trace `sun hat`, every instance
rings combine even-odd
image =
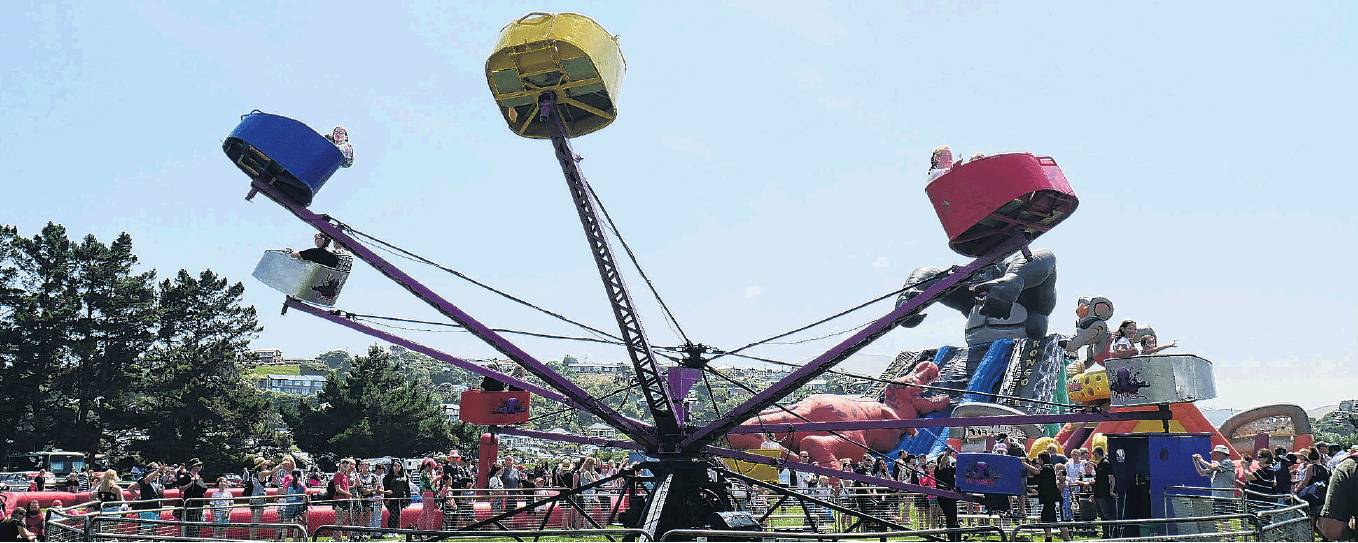
[[[1219,444],[1214,447],[1211,452],[1215,453],[1219,453],[1230,456],[1229,449],[1224,445]]]

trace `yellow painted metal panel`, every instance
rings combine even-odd
[[[533,12],[505,26],[486,64],[487,83],[498,106],[510,129],[525,137],[543,139],[548,137],[545,126],[536,121],[538,96],[544,92],[554,92],[566,122],[568,135],[572,137],[588,134],[610,124],[617,115],[617,99],[626,64],[615,37],[589,17],[573,13],[554,14]]]
[[[775,466],[749,462],[733,459],[724,459],[724,463],[733,471],[765,482],[777,484],[779,469]],[[775,459],[780,458],[783,451],[778,449],[752,449],[745,451]]]

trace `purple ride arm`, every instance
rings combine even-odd
[[[265,195],[314,228],[330,237],[383,274],[515,362],[573,401],[578,406],[594,414],[640,443],[653,444],[655,439],[653,432],[634,426],[630,420],[594,398],[590,394],[452,304],[356,240],[326,218],[296,204],[267,183],[252,179],[252,188]]]
[[[953,271],[915,297],[906,301],[882,317],[755,396],[688,436],[680,444],[681,450],[692,450],[718,439],[728,430],[740,424],[793,391],[831,368],[871,342],[895,328],[900,320],[937,300],[983,267],[1001,259],[1026,245],[1027,241],[1019,235],[998,245],[988,253]]]
[[[829,422],[767,423],[760,425],[742,425],[731,428],[727,433],[732,434],[806,432],[813,431],[891,429],[934,427],[956,427],[1035,424],[1140,420],[1170,420],[1172,413],[1156,411],[1112,412],[1103,412],[1033,415],[1015,415],[922,419],[875,419]]]
[[[980,502],[979,498],[968,494],[911,484],[873,476],[858,474],[854,472],[822,467],[795,461],[783,461],[760,455],[722,447],[704,446],[703,453],[755,463],[777,466],[842,479],[866,483],[878,486],[911,492],[972,502]]]

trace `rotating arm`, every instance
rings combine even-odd
[[[325,216],[317,214],[299,205],[283,194],[265,179],[256,178],[252,182],[252,189],[264,194],[303,221],[330,237],[353,254],[398,284],[537,377],[582,408],[599,417],[639,443],[654,444],[654,434],[636,425],[629,419],[620,414],[503,337],[369,249]]]
[[[1027,240],[1019,235],[998,245],[988,253],[941,278],[917,296],[903,302],[890,312],[771,386],[684,439],[680,444],[682,450],[691,451],[717,440],[728,431],[823,373],[894,328],[901,320],[911,316],[955,289],[961,287],[963,282],[977,271],[1026,245]]]

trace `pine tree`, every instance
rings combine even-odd
[[[386,350],[373,346],[366,356],[354,358],[347,375],[334,374],[314,400],[303,401],[294,412],[284,413],[299,446],[304,450],[338,456],[370,457],[384,455],[412,456],[453,447],[473,449],[477,434],[475,429],[450,427],[442,411],[432,383],[426,378],[410,379]]]
[[[254,308],[241,305],[244,288],[239,282],[234,284],[206,269],[197,278],[182,269],[172,281],[167,279],[159,285],[159,315],[156,345],[146,358],[149,373],[148,386],[139,409],[146,438],[133,445],[143,458],[182,462],[195,455],[205,461],[210,472],[234,470],[251,455],[271,452],[287,444],[266,424],[270,411],[269,401],[241,376],[236,362],[244,355],[250,340],[260,331]]]

